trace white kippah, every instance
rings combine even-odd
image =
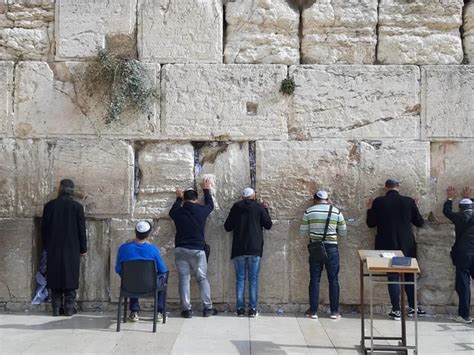
[[[149,231],[150,231],[151,227],[150,223],[146,221],[139,221],[136,225],[135,230],[140,233],[145,233]]]
[[[246,188],[242,191],[242,197],[247,198],[251,197],[255,192],[252,188],[248,187]]]
[[[472,200],[467,198],[462,199],[459,203],[459,205],[468,205],[472,204]]]
[[[328,193],[326,191],[322,190],[321,190],[317,192],[316,195],[319,199],[323,200],[327,200],[328,198]]]

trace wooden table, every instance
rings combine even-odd
[[[415,302],[415,309],[417,309],[416,284],[416,275],[413,282],[405,282],[404,273],[411,273],[415,274],[420,272],[417,260],[412,258],[411,266],[405,267],[391,267],[391,258],[386,258],[382,257],[382,253],[392,253],[396,256],[403,256],[402,252],[398,250],[359,250],[360,266],[360,291],[361,323],[361,347],[365,354],[371,353],[375,350],[388,351],[398,351],[403,350],[406,354],[408,349],[413,349],[416,355],[418,349],[417,314],[415,311],[415,346],[408,346],[406,336],[405,294],[403,287],[401,287],[401,337],[373,337],[373,301],[372,292],[374,283],[381,283],[385,284],[394,283],[386,280],[387,273],[398,273],[400,276],[399,282],[394,282],[401,285],[410,284],[414,284]],[[369,277],[370,305],[370,336],[365,336],[365,312],[364,281],[364,277]],[[374,345],[374,340],[400,340],[400,345]],[[383,277],[384,281],[374,281],[373,277]],[[366,347],[366,340],[370,340],[370,347]],[[367,267],[367,273],[364,269],[365,264]]]

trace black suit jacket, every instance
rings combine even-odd
[[[423,227],[424,221],[420,214],[415,202],[412,198],[400,195],[397,190],[389,190],[385,196],[376,198],[373,203],[372,208],[367,211],[367,218],[366,222],[369,228],[377,227],[377,233],[375,243],[375,250],[402,250],[405,256],[416,257],[416,247],[415,240],[412,228],[412,224],[418,227]]]

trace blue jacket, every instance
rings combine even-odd
[[[152,244],[147,242],[143,243],[139,243],[135,241],[131,241],[123,244],[118,249],[116,262],[115,269],[116,273],[121,274],[122,268],[122,263],[126,261],[137,260],[154,260],[156,265],[157,273],[163,273],[167,271],[166,265],[162,259],[160,253],[159,248]]]
[[[177,198],[168,215],[173,219],[176,227],[175,247],[181,247],[196,250],[204,250],[204,246],[205,242],[204,233],[206,221],[207,218],[214,208],[212,197],[209,190],[204,190],[204,205],[188,202],[183,202],[182,198]]]

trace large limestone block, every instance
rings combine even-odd
[[[212,182],[211,193],[213,195],[214,209],[213,215],[217,216],[221,219],[226,219],[233,204],[240,200],[242,190],[246,187],[250,187],[250,176],[249,147],[248,143],[237,143],[214,142],[203,145],[199,150],[199,163],[196,170],[199,182],[205,177],[209,177]]]
[[[0,83],[0,135],[4,135],[8,132],[9,128],[12,110],[12,103],[13,101],[12,94],[13,76],[14,62],[0,62],[0,77],[4,79]]]
[[[473,99],[474,95],[474,66],[429,66],[422,68],[422,120],[424,124],[424,135],[428,138],[469,138],[474,137],[474,103]]]
[[[446,188],[451,185],[456,187],[459,193],[463,187],[468,186],[473,187],[472,172],[474,168],[474,164],[473,160],[469,158],[474,152],[474,140],[459,142],[435,142],[431,143],[431,177],[434,184],[434,195],[431,203],[431,207],[437,222],[445,223],[449,222],[442,213],[442,208],[446,198]],[[457,206],[461,196],[458,195],[453,204],[454,210],[457,210]]]
[[[301,45],[302,63],[329,64],[339,63],[344,64],[372,64],[375,60],[376,41],[377,9],[378,4],[377,0],[316,0],[312,5],[303,11],[303,36]]]
[[[385,181],[389,178],[397,178],[400,182],[400,193],[418,200],[418,206],[422,214],[426,217],[433,203],[430,192],[430,147],[429,142],[413,141],[370,141],[360,143],[360,178],[361,192],[359,204],[362,213],[361,218],[365,218],[366,208],[368,200],[385,194],[384,187]]]
[[[467,59],[468,63],[474,63],[474,2],[470,2],[465,4],[464,11],[463,36],[463,44],[465,59]]]
[[[106,47],[106,42],[113,41],[114,37],[123,37],[126,44],[133,39],[136,23],[136,6],[137,0],[121,0],[107,1],[85,0],[58,0],[56,6],[56,56],[58,59],[92,57],[96,55],[98,49]]]
[[[140,174],[137,200],[134,211],[134,217],[141,216],[148,218],[155,218],[167,216],[171,205],[175,202],[176,196],[174,191],[178,188],[183,189],[192,187],[194,183],[194,150],[192,144],[180,143],[164,143],[151,143],[147,144],[138,150],[138,165]]]
[[[177,1],[163,0],[139,0],[138,17],[138,50],[140,59],[162,63],[190,63],[195,62],[222,63],[223,13],[222,5],[220,0],[181,0]]]
[[[85,196],[83,203],[87,215],[106,216],[129,215],[131,211],[134,171],[134,157],[132,147],[125,142],[108,140],[58,140],[54,148],[52,166],[54,187],[58,186],[61,179],[72,178],[77,187]]]
[[[6,217],[15,215],[16,209],[16,182],[15,156],[14,158],[15,150],[15,141],[12,139],[2,139],[0,142],[0,216]]]
[[[15,168],[16,166],[15,186],[17,198],[16,208],[19,216],[29,217],[40,216],[42,213],[43,205],[51,198],[56,197],[59,180],[56,180],[56,185],[54,184],[52,164],[53,164],[53,151],[54,143],[41,140],[31,140],[33,139],[21,140],[17,139],[15,146]]]
[[[110,257],[109,237],[106,232],[106,226],[104,220],[88,220],[86,224],[87,230],[87,234],[88,252],[81,260],[80,286],[78,294],[81,301],[109,301],[109,279],[110,275],[109,270],[109,255]]]
[[[455,239],[454,234],[454,225],[448,225],[426,224],[424,228],[418,229],[416,236],[417,244],[417,259],[419,263],[421,271],[418,287],[419,289],[419,303],[430,306],[456,304],[458,299],[454,289],[455,275],[455,271],[450,258],[450,251]]]
[[[279,92],[281,83],[286,76],[286,66],[279,65],[165,65],[162,71],[162,129],[165,136],[178,139],[185,137],[196,140],[257,139],[287,139],[287,126],[288,104],[287,99]]]
[[[37,60],[45,60],[49,59],[54,50],[53,30],[54,12],[54,0],[37,2],[31,1],[5,1],[3,5],[0,5],[0,60],[26,59]]]
[[[239,0],[226,3],[226,20],[227,24],[224,57],[226,63],[241,63],[250,64],[254,63],[273,64],[299,64],[299,13],[296,8],[291,6],[287,0],[260,0],[256,1],[246,0]]]
[[[296,140],[317,139],[324,137],[385,138],[392,137],[419,138],[419,68],[411,66],[301,66],[290,68],[290,75],[295,79],[296,87],[293,101],[294,105],[294,114],[290,116],[289,123],[290,136]]]
[[[344,214],[352,215],[358,211],[359,180],[358,167],[359,161],[358,144],[340,140],[318,140],[320,141],[302,142],[296,141],[286,142],[264,141],[257,142],[257,190],[261,198],[270,202],[271,216],[276,219],[301,219],[306,208],[310,206],[314,192],[322,188],[328,190],[334,203],[343,210]]]
[[[35,260],[34,254],[35,252],[36,238],[34,222],[32,219],[0,219],[0,302],[29,302],[33,293],[34,271],[33,265]]]
[[[381,0],[379,7],[379,29],[377,59],[384,64],[459,64],[463,59],[463,49],[459,29],[462,23],[462,14],[463,0],[446,0],[442,1],[422,0],[409,1],[401,0]]]
[[[91,96],[84,82],[88,78],[84,74],[87,64],[75,62],[57,63],[35,62],[22,62],[18,65],[15,89],[17,99],[15,105],[14,132],[17,137],[43,137],[71,135],[119,135],[123,137],[140,137],[153,135],[159,131],[158,115],[159,105],[151,103],[149,112],[141,112],[131,108],[126,109],[117,120],[106,126],[105,122],[107,106],[104,96],[98,92]],[[150,86],[156,87],[159,80],[159,67],[153,64],[146,65]]]

